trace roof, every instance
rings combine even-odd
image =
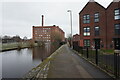
[[[103,7],[102,5],[97,2],[96,2],[93,0],[89,0],[89,1],[79,13],[79,14],[86,8],[89,3],[93,2],[100,6],[101,7],[105,9],[107,9],[115,2],[120,2],[120,0],[114,0],[109,4],[107,8]]]
[[[79,14],[87,7],[89,3],[91,3],[91,0],[84,6],[84,7],[79,13]],[[107,9],[98,3],[99,2],[92,1],[93,2],[97,4],[99,6],[104,9]]]
[[[110,3],[106,9],[108,9],[113,3],[117,3],[120,2],[120,0],[112,0],[114,1]]]
[[[108,9],[113,3],[114,2],[111,2],[106,9]]]
[[[54,26],[33,26],[33,28],[56,28],[60,30],[64,33],[64,31],[58,26],[52,25]]]
[[[72,35],[75,36],[81,36],[78,34],[74,34],[76,35]]]
[[[49,28],[58,27],[58,28],[60,27],[54,25],[52,26],[34,26],[32,27],[39,28]]]

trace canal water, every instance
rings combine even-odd
[[[57,49],[57,47],[49,45],[50,44],[47,44],[43,47],[27,48],[19,50],[14,50],[10,51],[2,52],[2,55],[1,54],[0,56],[2,56],[2,74],[2,78],[20,78],[22,77],[29,71],[33,68],[37,66],[38,65],[51,54]]]

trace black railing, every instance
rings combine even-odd
[[[114,74],[117,79],[119,79],[120,75],[120,54],[118,53],[114,53]]]
[[[98,49],[93,49],[86,47],[88,48],[83,48],[77,45],[73,44],[73,49],[80,53],[82,56],[83,57],[87,59],[98,66],[102,69],[104,70],[113,76],[114,78],[119,79],[120,79],[120,53],[116,53],[110,54],[104,53],[102,50]]]

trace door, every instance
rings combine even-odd
[[[120,50],[120,38],[115,38],[114,41],[114,49],[116,49]]]
[[[95,49],[100,49],[100,39],[95,39]]]

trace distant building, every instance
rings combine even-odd
[[[72,41],[76,42],[74,41],[80,41],[80,35],[76,34],[74,35],[73,36],[73,37]]]
[[[84,47],[88,47],[102,49],[117,49],[119,48],[120,50],[120,2],[115,0],[106,8],[105,8],[101,5],[93,0],[90,0],[86,5],[80,12],[79,14],[80,26],[80,46]]]
[[[80,35],[76,34],[74,36],[73,34],[73,39],[72,40],[74,45],[76,45],[80,46]]]
[[[57,26],[53,25],[54,26],[33,26],[33,40],[36,41],[49,42],[60,41],[64,41],[65,40],[64,35],[64,31]]]
[[[65,34],[64,31],[57,26],[53,25],[54,26],[44,26],[44,17],[42,14],[42,26],[33,26],[33,41],[37,41],[46,42],[56,42],[54,41],[60,42],[65,40],[65,36],[64,38]]]

